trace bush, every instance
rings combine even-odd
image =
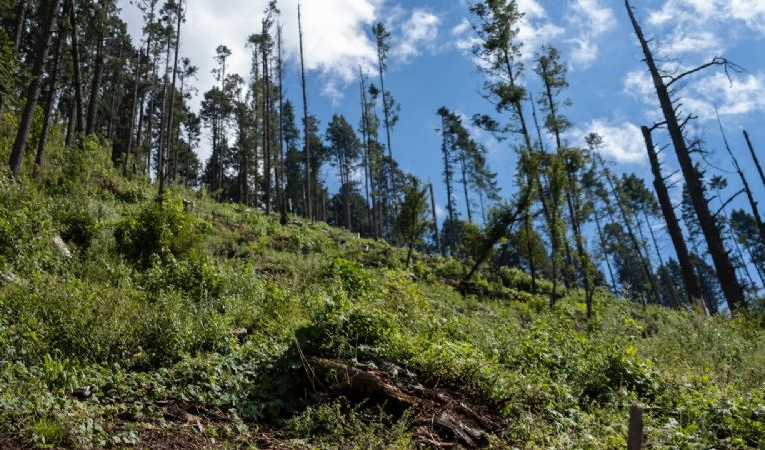
[[[115,235],[120,251],[131,260],[146,266],[150,266],[152,254],[164,259],[171,255],[177,257],[186,255],[199,243],[201,234],[201,225],[199,221],[185,211],[182,201],[176,198],[169,198],[162,202],[152,202],[136,214],[123,219],[116,227]]]
[[[383,354],[395,333],[394,321],[392,316],[381,311],[371,311],[352,305],[345,299],[335,301],[328,301],[323,311],[318,314],[309,325],[297,331],[296,335],[303,351],[307,354],[325,357],[353,358],[354,359],[375,357]]]
[[[157,255],[153,255],[151,265],[144,276],[144,283],[149,292],[156,293],[175,290],[186,294],[188,298],[197,301],[218,298],[223,288],[223,277],[215,264],[203,256],[194,255],[186,259],[177,259],[170,253],[163,262]]]

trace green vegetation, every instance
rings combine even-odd
[[[321,224],[311,225],[293,217],[290,225],[281,226],[277,215],[268,216],[243,206],[217,204],[204,193],[171,188],[162,203],[155,201],[148,181],[123,179],[112,166],[106,151],[94,142],[81,150],[50,149],[52,164],[41,180],[0,181],[0,448],[163,448],[172,445],[194,448],[394,448],[428,447],[417,431],[419,410],[398,410],[389,403],[346,396],[332,387],[334,375],[312,372],[317,357],[386,372],[393,382],[435,388],[469,401],[497,424],[484,446],[527,449],[546,448],[623,449],[626,444],[627,412],[631,403],[645,405],[648,448],[715,449],[761,448],[765,443],[765,334],[761,317],[709,318],[656,306],[642,307],[600,289],[595,291],[593,319],[587,320],[584,292],[572,291],[550,310],[547,296],[530,294],[531,277],[513,268],[479,272],[469,296],[460,296],[453,283],[469,269],[457,260],[414,253],[411,271],[405,270],[407,251]],[[52,242],[61,235],[72,254],[68,257]],[[539,292],[551,292],[550,282],[538,281]],[[444,441],[458,442],[442,432]]]

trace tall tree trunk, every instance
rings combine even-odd
[[[309,133],[307,91],[304,56],[302,23],[301,6],[299,2],[298,7],[298,22],[299,28],[301,72],[301,82],[303,102],[304,130],[304,147],[306,162],[306,205],[308,218],[313,221],[314,217],[312,207],[313,200],[312,189],[311,158],[309,138]]]
[[[661,294],[655,277],[647,261],[647,255],[644,257],[640,244],[635,233],[628,214],[618,195],[614,182],[611,176],[606,172],[606,168],[602,167],[604,173],[612,194],[616,202],[629,238],[633,246],[633,249],[638,257],[644,275],[648,281],[653,291],[656,302],[659,305],[661,301]]]
[[[285,184],[285,152],[283,129],[283,105],[284,99],[283,76],[282,41],[282,28],[280,23],[277,27],[277,60],[279,99],[279,114],[278,118],[279,124],[279,175],[277,180],[278,184],[277,188],[279,200],[280,218],[281,225],[287,225],[288,221],[287,208],[287,202]]]
[[[56,41],[53,58],[53,64],[49,76],[49,84],[40,139],[39,139],[35,161],[35,174],[38,178],[42,173],[42,167],[49,129],[55,100],[57,92],[57,84],[64,40],[65,38],[59,29]]]
[[[370,136],[371,130],[369,129],[367,103],[366,95],[365,78],[360,65],[359,67],[360,83],[360,90],[361,112],[362,116],[361,120],[362,134],[364,150],[364,165],[365,187],[367,211],[369,224],[371,228],[371,233],[373,238],[377,239],[377,231],[375,219],[375,210],[374,201],[370,206],[370,184],[372,184],[371,176],[370,155]]]
[[[704,300],[702,290],[692,263],[685,239],[683,234],[661,171],[661,166],[655,148],[650,128],[642,127],[642,131],[654,179],[654,185],[665,222],[676,252],[689,302],[699,312],[709,315],[709,311]]]
[[[82,80],[80,56],[79,41],[79,32],[77,27],[76,0],[69,0],[68,6],[69,28],[71,35],[71,54],[73,69],[74,96],[75,116],[75,131],[77,135],[84,131],[84,105],[82,87],[83,82]]]
[[[395,181],[394,166],[394,161],[391,142],[391,121],[388,94],[385,89],[384,76],[383,56],[380,49],[378,47],[378,61],[380,85],[382,95],[383,105],[384,123],[386,131],[386,138],[389,162],[388,160],[389,177],[390,191],[394,200],[391,203],[392,210],[395,214],[396,207],[395,200],[397,197],[397,189]]]
[[[617,282],[612,267],[607,250],[606,240],[604,235],[603,230],[597,210],[594,210],[593,213],[600,243],[603,250],[604,258],[611,282],[612,286],[612,292],[616,294],[617,292]],[[591,200],[594,205],[595,201],[591,194]]]
[[[138,102],[139,98],[138,94],[143,65],[143,60],[141,51],[137,51],[134,69],[135,72],[134,79],[131,108],[131,112],[128,135],[128,142],[123,163],[123,175],[127,177],[128,173],[129,162],[135,141],[135,131],[137,110],[139,106]]]
[[[449,227],[448,246],[450,250],[450,256],[454,256],[456,248],[456,240],[455,231],[456,221],[453,202],[451,169],[449,154],[449,147],[450,145],[447,139],[448,132],[447,129],[447,120],[446,116],[442,116],[442,140],[443,138],[442,148],[444,163],[445,182],[447,191],[447,209],[449,220]]]
[[[107,126],[107,137],[109,140],[113,140],[115,128],[115,123],[117,112],[118,100],[122,102],[122,86],[120,83],[120,75],[119,68],[116,66],[111,76],[112,95],[109,110],[109,118]],[[120,43],[117,60],[123,62],[124,43]],[[117,163],[119,159],[119,155],[114,153],[114,162]]]
[[[704,192],[704,186],[694,165],[684,138],[682,128],[679,120],[667,86],[656,65],[647,41],[631,7],[629,0],[625,0],[625,5],[644,54],[646,63],[652,76],[658,99],[661,105],[671,139],[687,185],[691,200],[697,215],[716,269],[717,275],[721,286],[731,310],[735,312],[744,312],[747,308],[743,289],[739,281],[734,267],[724,246],[719,230],[711,213]]]
[[[434,240],[436,245],[436,249],[438,253],[444,255],[440,240],[439,232],[438,219],[437,215],[435,198],[434,193],[433,184],[429,181],[429,186],[433,224]]]
[[[265,198],[265,208],[266,214],[270,214],[272,205],[272,163],[270,131],[271,127],[271,99],[270,97],[271,87],[269,65],[269,52],[270,36],[267,27],[267,22],[264,18],[263,23],[262,37],[263,41],[261,46],[262,54],[263,80],[264,85],[263,108],[263,135]]]
[[[158,197],[160,200],[164,196],[166,179],[166,166],[167,158],[166,154],[167,144],[169,137],[168,125],[169,121],[169,115],[168,111],[171,106],[169,105],[170,75],[170,70],[171,40],[168,38],[166,50],[165,72],[164,81],[159,129],[159,141],[157,157],[157,167]]]
[[[167,131],[167,146],[168,152],[173,150],[173,160],[172,181],[176,182],[178,150],[177,152],[178,141],[174,143],[172,137],[174,136],[173,132],[175,124],[175,111],[176,107],[175,103],[176,85],[178,75],[179,51],[181,36],[181,27],[183,20],[183,0],[178,0],[176,32],[174,47],[174,60],[172,74],[172,78],[170,98],[170,107]],[[182,97],[180,102],[183,102]]]
[[[98,19],[100,21],[97,42],[96,58],[93,76],[91,82],[91,88],[87,114],[86,128],[85,132],[87,136],[91,135],[95,132],[96,118],[98,107],[99,94],[104,66],[104,57],[103,52],[104,44],[104,40],[107,24],[107,4],[106,0],[100,0]]]
[[[19,177],[29,135],[33,122],[34,112],[40,95],[43,74],[48,56],[54,29],[60,5],[60,0],[50,0],[41,5],[40,11],[45,15],[41,28],[29,85],[27,91],[26,103],[21,116],[19,126],[10,157],[10,168],[14,176]]]
[[[765,186],[765,174],[757,156],[748,133],[746,130],[743,131],[747,145],[759,174],[760,178],[762,182],[763,186]]]
[[[465,150],[462,148],[461,157],[461,167],[462,183],[464,192],[466,209],[469,223],[473,223],[472,213],[470,204],[469,193],[467,178],[467,171]]]

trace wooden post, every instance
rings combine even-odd
[[[644,411],[640,406],[634,405],[630,409],[629,429],[628,436],[628,444],[627,446],[628,450],[642,450],[644,427],[644,423],[643,419]]]

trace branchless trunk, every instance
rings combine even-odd
[[[172,74],[171,91],[170,96],[169,117],[167,131],[167,145],[168,153],[173,150],[172,182],[176,180],[178,160],[178,142],[173,143],[175,112],[176,107],[175,102],[176,86],[178,75],[179,50],[181,37],[181,27],[183,20],[183,0],[179,0],[176,14],[177,16],[176,33],[174,47],[174,60]]]
[[[38,178],[42,173],[42,167],[49,129],[54,105],[57,92],[57,84],[62,54],[63,44],[65,38],[60,29],[56,39],[56,45],[54,51],[52,66],[49,76],[49,81],[48,92],[44,111],[44,115],[41,133],[37,149],[35,160],[35,174]]]
[[[165,54],[165,74],[164,78],[162,100],[160,121],[159,128],[159,142],[157,156],[157,169],[156,173],[158,184],[158,198],[161,199],[165,193],[167,153],[167,141],[169,138],[168,126],[169,122],[169,115],[168,111],[171,107],[169,104],[170,76],[170,70],[171,40],[168,38]]]
[[[466,158],[465,149],[461,149],[461,156],[460,160],[461,164],[461,170],[462,182],[465,200],[465,205],[467,213],[469,223],[473,223],[472,213],[471,208],[469,195],[469,191],[467,177],[467,165]]]
[[[690,304],[699,312],[709,315],[709,311],[703,298],[702,290],[692,263],[688,249],[663,176],[650,129],[642,126],[642,131],[654,179],[653,183],[667,228],[678,258],[682,276]]]
[[[265,208],[266,214],[270,214],[271,210],[272,193],[271,189],[272,181],[272,164],[270,130],[271,128],[271,101],[270,97],[271,87],[269,65],[269,43],[270,39],[269,32],[267,28],[267,20],[263,19],[263,24],[262,37],[263,41],[261,46],[263,75],[263,145],[265,197]]]
[[[707,246],[712,257],[720,284],[729,306],[733,312],[742,312],[747,310],[743,289],[737,277],[736,271],[724,246],[719,230],[711,213],[704,192],[704,186],[694,165],[684,138],[681,124],[667,86],[655,62],[647,41],[631,7],[629,0],[625,0],[625,4],[634,29],[643,51],[645,59],[653,79],[655,88],[672,142],[699,222],[707,242]]]
[[[283,75],[282,42],[282,28],[280,23],[277,28],[277,61],[279,100],[279,114],[278,118],[279,124],[279,174],[277,179],[278,185],[277,187],[279,200],[280,218],[280,224],[287,225],[288,221],[286,192],[285,185],[285,152],[283,129],[283,106],[284,98]]]
[[[651,270],[647,261],[647,255],[644,257],[641,246],[635,233],[629,216],[619,197],[613,180],[610,174],[607,173],[605,167],[602,167],[604,173],[612,194],[616,202],[629,238],[635,252],[641,264],[641,268],[653,291],[656,303],[659,304],[661,300],[661,294],[656,280]]]
[[[386,138],[389,160],[388,162],[390,191],[393,200],[391,204],[394,215],[396,209],[397,187],[395,182],[394,163],[391,140],[391,119],[390,102],[388,98],[388,94],[385,89],[383,58],[382,50],[378,47],[378,59],[380,86],[382,95],[383,105],[384,123],[386,131]]]
[[[455,233],[456,229],[454,205],[453,206],[452,179],[452,170],[449,158],[449,151],[450,143],[447,138],[447,129],[448,125],[446,116],[442,116],[442,137],[443,141],[442,145],[442,149],[444,161],[444,167],[445,181],[447,192],[447,210],[449,218],[449,237],[448,248],[449,246],[451,256],[454,256],[456,245],[456,237]]]
[[[84,107],[82,87],[82,80],[80,56],[79,41],[79,32],[77,27],[76,0],[69,0],[68,6],[69,28],[71,35],[71,56],[73,68],[74,98],[75,126],[75,131],[77,135],[84,131],[84,122],[83,124],[84,115],[83,111]]]
[[[765,172],[763,172],[763,169],[757,156],[749,135],[747,131],[745,130],[743,131],[747,145],[757,169],[761,180],[764,187],[765,187]]]
[[[87,113],[86,130],[86,135],[91,135],[95,132],[96,118],[98,106],[99,93],[103,74],[104,62],[104,57],[103,53],[104,47],[104,40],[107,24],[107,4],[106,0],[101,0],[99,5],[98,20],[100,21],[97,42],[96,58],[93,76],[91,82],[91,87],[90,96]]]
[[[123,163],[123,175],[127,177],[128,171],[129,163],[135,140],[136,113],[137,113],[139,97],[138,93],[140,84],[143,65],[143,59],[140,51],[136,52],[136,57],[134,67],[135,72],[134,77],[131,108],[131,112],[128,135],[128,142]]]
[[[613,270],[609,256],[607,250],[607,246],[604,234],[603,229],[597,209],[593,211],[594,220],[595,218],[596,227],[600,243],[603,253],[605,262],[611,282],[611,289],[613,293],[617,293],[617,282]],[[590,192],[590,199],[594,206],[595,201],[594,197]]]
[[[109,140],[113,140],[115,128],[115,122],[117,118],[117,112],[118,100],[121,101],[122,95],[122,86],[120,82],[120,67],[115,65],[114,71],[111,75],[111,81],[112,93],[109,111],[109,118],[107,128],[107,137]],[[122,62],[124,50],[124,43],[121,42],[117,56],[118,61]],[[113,159],[116,164],[119,160],[119,154],[113,154]]]
[[[366,102],[364,80],[364,76],[359,66],[360,81],[359,86],[360,86],[361,118],[361,125],[363,152],[363,157],[365,192],[365,196],[368,220],[371,231],[372,237],[376,237],[374,218],[374,211],[370,203],[370,177],[369,154],[369,143],[367,119]]]
[[[377,217],[377,200],[374,173],[371,156],[371,132],[369,118],[368,104],[366,94],[366,85],[365,78],[360,67],[360,85],[362,109],[362,125],[365,141],[365,172],[367,187],[367,204],[369,205],[369,198],[371,195],[371,208],[369,217],[371,222],[372,230],[372,237],[379,240],[380,234]]]
[[[440,240],[439,231],[438,220],[434,193],[433,184],[429,182],[429,187],[431,204],[431,208],[433,224],[434,240],[436,245],[436,249],[438,253],[443,255],[443,252]]]
[[[301,84],[303,101],[304,135],[304,147],[306,162],[306,203],[305,201],[307,215],[310,220],[314,220],[312,205],[313,201],[312,189],[311,156],[310,152],[308,114],[307,91],[305,71],[302,23],[301,6],[299,3],[298,6],[299,44],[300,50],[301,72]]]
[[[39,31],[40,33],[33,66],[31,73],[31,79],[27,91],[26,103],[22,112],[19,126],[10,157],[10,168],[14,176],[19,177],[30,131],[32,126],[34,114],[41,91],[42,81],[57,17],[60,5],[60,0],[50,0],[41,5],[41,10],[45,18]]]

